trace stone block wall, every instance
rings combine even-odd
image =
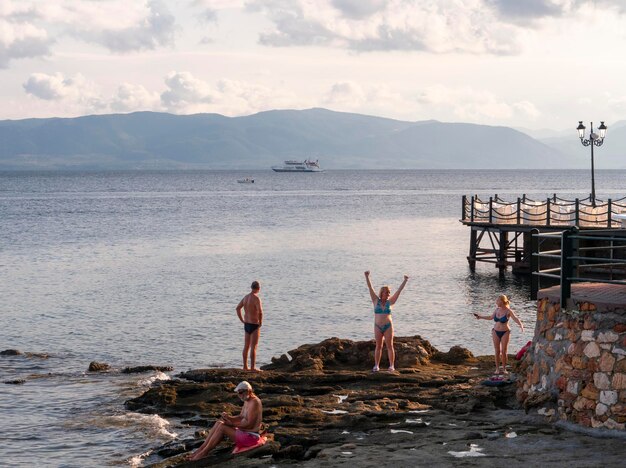
[[[547,403],[554,408],[540,408],[539,413],[589,427],[625,430],[626,422],[626,307],[599,308],[592,302],[578,302],[572,311],[561,310],[557,297],[541,296],[540,292],[537,308],[537,319],[533,344],[521,364],[521,377],[518,383],[517,397],[527,407],[537,403]]]

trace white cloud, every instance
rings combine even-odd
[[[355,18],[363,18],[385,9],[388,0],[332,0],[331,3],[337,9],[345,16]]]
[[[533,120],[541,114],[534,104],[528,101],[523,101],[508,103],[500,99],[489,91],[479,91],[469,87],[453,88],[437,85],[426,89],[417,97],[417,102],[434,115],[452,115],[463,121],[502,123],[515,117],[525,120]]]
[[[190,72],[170,72],[165,79],[165,83],[168,89],[161,94],[161,100],[166,109],[174,112],[199,106],[201,107],[214,101],[216,97],[216,93],[208,83],[195,77]]]
[[[366,99],[365,93],[360,85],[354,82],[348,81],[334,83],[324,98],[324,102],[333,105],[347,105],[352,107],[361,105]]]
[[[51,74],[39,73],[33,73],[22,86],[29,95],[45,101],[55,102],[59,109],[63,109],[71,113],[81,113],[122,112],[142,110],[160,110],[160,101],[158,93],[151,92],[142,86],[126,83],[121,84],[114,95],[110,97],[106,97],[97,84],[87,79],[81,74],[67,77],[60,73]]]
[[[141,10],[129,8],[128,2],[103,2],[99,12],[94,12],[93,4],[88,10],[75,11],[75,21],[68,25],[68,29],[73,35],[86,41],[99,44],[114,52],[124,52],[144,50],[152,50],[164,46],[170,46],[174,44],[176,27],[175,18],[161,0],[149,0]],[[84,22],[79,20],[86,19],[87,14],[101,17],[88,20]]]
[[[115,95],[110,102],[110,107],[113,111],[120,112],[124,112],[142,110],[160,110],[160,99],[158,93],[148,91],[145,87],[128,83],[124,83],[119,86]]]
[[[7,68],[11,60],[46,56],[50,54],[50,47],[53,42],[45,30],[28,23],[16,20],[15,12],[12,14],[6,15],[3,19],[0,15],[0,68]],[[11,21],[7,20],[7,16],[11,18]]]
[[[161,102],[163,107],[171,112],[186,114],[204,112],[215,112],[227,115],[245,115],[274,108],[293,107],[302,107],[304,101],[294,94],[278,88],[271,88],[242,81],[225,79],[218,80],[215,85],[196,77],[188,72],[170,72],[165,79],[167,90],[161,93]]]
[[[87,81],[83,75],[78,74],[73,77],[65,77],[60,72],[53,75],[41,73],[33,73],[23,85],[26,92],[41,99],[48,100],[59,100],[68,98],[77,99],[90,98],[96,95],[94,91],[95,86],[91,83]]]
[[[375,0],[250,0],[247,5],[248,11],[263,14],[273,26],[260,34],[259,41],[263,45],[279,47],[296,46],[318,46],[343,48],[361,52],[398,50],[407,51],[423,51],[436,54],[457,53],[504,55],[516,55],[522,52],[524,42],[530,28],[550,27],[548,23],[541,23],[543,19],[575,18],[580,21],[588,20],[590,8],[607,8],[622,12],[626,12],[626,2],[621,0]]]
[[[356,2],[329,0],[295,0],[291,1],[273,0],[254,0],[249,3],[249,10],[261,12],[273,23],[273,29],[260,34],[260,43],[271,46],[310,45],[334,46],[360,51],[419,50],[437,53],[463,52],[470,53],[513,54],[519,51],[517,40],[517,27],[497,20],[492,9],[486,8],[483,0],[391,0],[383,3],[371,1],[359,10]]]
[[[400,119],[414,120],[419,106],[405,96],[386,85],[374,84],[362,85],[353,81],[342,81],[334,83],[321,99],[323,104],[335,110],[360,113],[373,115],[390,116]]]
[[[88,42],[98,44],[114,52],[125,52],[143,50],[152,50],[160,47],[173,45],[176,31],[175,18],[162,0],[151,0],[143,2],[130,2],[123,0],[91,1],[78,2],[71,0],[61,0],[50,2],[3,0],[0,4],[0,68],[6,68],[11,60],[46,56],[51,55],[51,46],[60,39],[69,36]]]
[[[86,79],[81,73],[70,77],[65,77],[62,73],[57,73],[52,75],[41,73],[32,73],[23,86],[24,90],[30,95],[39,99],[55,103],[56,112],[64,111],[71,114],[94,113],[102,112],[108,110],[107,103],[102,98],[97,85]]]

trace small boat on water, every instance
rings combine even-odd
[[[290,160],[284,161],[284,166],[272,166],[272,170],[276,172],[324,172],[320,167],[318,160],[312,161],[314,160],[305,159],[304,161]]]
[[[247,178],[239,179],[236,181],[239,183],[253,183],[255,182],[253,178],[245,177]]]

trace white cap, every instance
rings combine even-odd
[[[235,392],[246,391],[252,391],[252,387],[250,383],[246,381],[242,381],[236,386],[234,390]]]

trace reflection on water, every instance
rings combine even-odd
[[[153,374],[131,377],[84,374],[91,360],[108,362],[118,369],[127,365],[174,365],[177,371],[212,365],[238,366],[244,333],[233,309],[255,279],[261,280],[265,314],[258,359],[262,364],[294,347],[334,336],[359,340],[373,338],[373,313],[362,272],[370,269],[375,287],[387,283],[396,289],[406,272],[411,279],[393,311],[397,335],[421,335],[443,350],[459,343],[477,354],[492,354],[489,322],[475,320],[471,313],[491,313],[496,296],[505,292],[529,331],[522,335],[513,323],[510,350],[515,353],[532,335],[534,314],[527,280],[507,274],[500,279],[494,267],[478,264],[476,273],[470,273],[467,266],[469,231],[458,222],[461,194],[517,194],[517,189],[540,198],[556,191],[569,195],[585,192],[587,173],[576,171],[422,171],[380,172],[334,171],[310,177],[266,172],[244,174],[255,178],[255,184],[236,184],[239,172],[0,174],[0,295],[3,299],[3,347],[50,353],[50,359],[0,358],[0,380],[27,378],[25,386],[3,385],[0,412],[0,459],[14,466],[40,464],[88,466],[95,457],[103,463],[124,463],[133,455],[139,455],[181,429],[123,412],[123,400],[142,392],[136,383],[164,377]],[[617,199],[626,171],[599,172],[598,186]]]

